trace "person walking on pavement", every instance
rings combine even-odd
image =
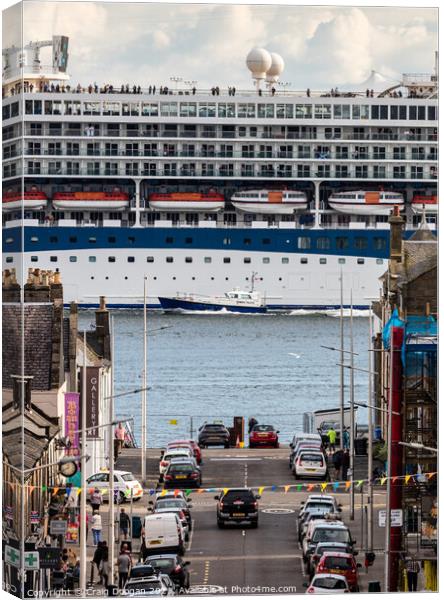
[[[96,486],[90,495],[90,502],[93,512],[98,512],[101,505],[103,501],[103,499],[99,489]]]
[[[119,519],[119,527],[120,533],[125,541],[128,539],[128,535],[130,527],[130,518],[128,514],[126,513],[124,508],[122,507],[120,512]]]
[[[333,455],[332,460],[335,471],[335,479],[338,480],[340,479],[340,474],[342,463],[343,455],[343,451],[342,449],[338,449]]]
[[[336,433],[335,429],[332,427],[328,430],[327,435],[329,443],[329,447],[330,453],[334,453],[335,452],[336,438]]]
[[[101,515],[96,511],[94,511],[93,514],[91,522],[91,528],[93,537],[93,541],[94,545],[98,545],[101,540],[102,526],[102,522]]]
[[[102,546],[102,542],[99,542],[94,552],[93,558],[91,562],[91,575],[90,580],[91,586],[94,582],[94,567],[96,567],[98,575],[100,579],[97,583],[102,583],[101,579],[100,574],[100,567],[102,560],[103,551]]]
[[[118,571],[119,577],[119,582],[118,584],[120,589],[123,589],[128,578],[129,574],[132,564],[131,556],[129,552],[123,546],[122,549],[117,560]]]
[[[251,417],[248,422],[248,430],[250,434],[253,429],[258,423],[258,421],[253,417]]]
[[[348,449],[350,446],[350,435],[348,431],[344,429],[343,434],[343,447],[344,449]]]
[[[347,482],[348,478],[348,471],[350,467],[350,457],[349,450],[345,449],[342,456],[342,480]]]
[[[101,542],[102,552],[101,561],[99,567],[99,571],[101,579],[101,583],[106,587],[108,586],[108,548],[107,543],[108,542],[105,541]]]
[[[405,567],[407,574],[408,592],[417,592],[418,577],[421,567],[419,562],[412,557],[407,557],[405,564]]]

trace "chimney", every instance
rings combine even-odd
[[[2,272],[2,301],[5,303],[17,303],[21,302],[21,290],[20,286],[17,282],[16,278],[15,269],[7,269]]]
[[[56,304],[61,303],[63,306],[63,286],[60,278],[60,274],[57,270],[56,272],[48,271],[48,275],[50,290],[50,299]]]
[[[24,287],[24,301],[31,303],[47,303],[51,302],[50,295],[49,279],[46,271],[40,271],[40,269],[37,269],[28,271],[28,280]]]
[[[104,359],[111,360],[111,344],[110,335],[109,312],[106,307],[105,297],[101,295],[99,308],[96,312],[96,338],[101,350],[101,354]]]
[[[404,220],[400,215],[398,206],[394,206],[393,212],[388,221],[390,225],[390,260],[396,262],[402,262],[402,236],[403,232]]]

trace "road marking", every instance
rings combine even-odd
[[[205,557],[201,556],[197,556],[193,553],[189,558],[192,559],[193,563],[211,561],[229,561],[252,560],[256,561],[261,560],[273,560],[296,559],[301,559],[301,553],[285,554],[274,554],[248,555],[244,554],[240,555],[218,555],[210,556],[206,555]]]
[[[188,552],[191,550],[193,537],[195,529],[196,524],[196,520],[194,518],[192,524],[193,525],[190,537],[189,538],[188,546],[187,550]]]
[[[287,514],[291,514],[295,512],[295,510],[287,508],[265,508],[267,509],[262,509],[262,511],[261,512],[269,514],[280,514],[284,515]]]
[[[242,530],[242,536],[244,536],[245,538],[246,534],[245,530]]]
[[[248,487],[248,465],[249,464],[245,463],[244,468],[244,487]]]
[[[205,562],[204,569],[204,585],[208,585],[209,572],[210,566],[210,561],[206,560]]]
[[[264,459],[260,458],[256,458],[250,457],[252,458],[246,457],[228,457],[224,458],[220,457],[222,458],[211,458],[208,460],[217,462],[226,461],[261,461]]]

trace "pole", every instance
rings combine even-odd
[[[80,595],[86,597],[86,517],[87,515],[86,508],[86,421],[86,353],[87,349],[86,344],[86,331],[84,331],[83,340],[83,361],[82,384],[82,392],[81,396],[82,400],[81,409],[81,438],[82,444],[81,467],[81,483],[80,506],[80,575],[79,579]]]
[[[341,365],[340,370],[340,447],[343,451],[344,443],[344,366],[343,368],[344,360],[344,326],[343,303],[343,272],[341,267],[340,282],[340,350],[340,361]]]
[[[190,439],[193,439],[193,416],[190,416]]]
[[[368,472],[368,500],[369,511],[368,516],[369,520],[367,526],[368,527],[367,542],[368,550],[373,551],[373,464],[373,412],[371,406],[374,405],[373,398],[373,327],[373,321],[371,303],[369,306],[369,350],[368,368],[369,372],[368,387]]]
[[[355,461],[354,458],[355,419],[354,388],[354,364],[353,341],[353,305],[352,290],[350,290],[350,353],[350,412],[350,458],[351,480],[354,481],[354,465]],[[354,486],[353,483],[350,487],[350,520],[354,521],[354,516],[355,512],[354,508],[355,496]]]
[[[143,366],[142,373],[143,381],[142,402],[141,413],[142,411],[141,436],[141,474],[142,484],[145,484],[146,480],[146,433],[147,435],[146,426],[146,422],[147,418],[146,414],[147,404],[147,390],[146,392],[147,384],[147,323],[146,300],[146,276],[144,276],[144,286],[143,293],[144,297],[143,314],[144,331],[143,338]]]
[[[390,511],[391,495],[391,488],[390,481],[391,475],[392,435],[392,410],[391,412],[392,402],[393,372],[393,358],[394,354],[393,349],[393,327],[391,334],[390,353],[389,394],[387,404],[388,414],[387,439],[387,463],[386,514],[385,537],[385,591],[390,592],[390,533],[391,515]]]
[[[114,439],[113,432],[114,410],[114,373],[115,365],[114,352],[115,348],[114,337],[114,316],[111,316],[111,392],[109,400],[109,427],[108,431],[109,438],[108,442],[109,466],[109,513],[108,536],[108,549],[109,553],[108,570],[109,581],[110,585],[114,585],[114,538],[115,534],[114,529],[115,526],[114,521]]]
[[[360,546],[361,552],[364,548],[364,486],[362,483],[361,488],[361,492],[360,513],[360,517],[361,537],[361,548]]]

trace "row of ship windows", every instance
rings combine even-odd
[[[303,104],[239,103],[180,102],[165,102],[157,103],[133,103],[101,102],[59,101],[46,100],[43,105],[42,100],[25,100],[25,114],[66,115],[111,116],[179,117],[222,118],[236,118],[331,119],[345,119],[408,120],[435,120],[437,115],[436,106],[400,105],[381,105]],[[18,116],[20,112],[19,102],[14,102],[3,107],[3,120]]]
[[[281,257],[281,264],[289,264],[291,260],[287,257]],[[306,257],[300,257],[300,264],[308,264],[310,260]],[[270,264],[271,261],[270,257],[262,257],[262,264]],[[93,263],[97,262],[97,256],[88,256],[88,262]],[[74,263],[78,261],[78,256],[69,256],[69,262]],[[246,264],[251,264],[252,261],[251,257],[244,257],[242,261]],[[135,263],[135,256],[127,256],[127,263]],[[327,264],[327,257],[319,257],[319,264]],[[116,256],[108,256],[108,262],[113,263],[117,262]],[[223,264],[231,264],[231,258],[229,257],[223,257]],[[339,257],[337,260],[339,264],[345,264],[347,259],[343,257]],[[31,255],[31,262],[39,262],[39,257],[35,255]],[[6,263],[10,263],[14,262],[14,257],[10,256],[6,256]],[[212,263],[212,257],[204,257],[204,263],[208,264]],[[155,260],[153,256],[147,256],[146,261],[152,264]],[[364,258],[357,258],[356,262],[361,265],[366,263]],[[174,263],[174,258],[168,256],[164,259],[168,263]],[[50,262],[58,262],[58,256],[50,256]],[[185,257],[185,263],[193,263],[193,258],[191,257]],[[383,264],[383,258],[376,258],[376,264]]]
[[[332,240],[327,237],[320,237],[316,239],[316,244],[313,244],[313,248],[315,247],[320,250],[326,250],[331,249],[333,240],[337,250],[349,249],[349,238],[344,236],[339,236]],[[353,248],[363,250],[368,248],[370,240],[366,237],[356,236],[353,241]],[[297,238],[297,248],[306,250],[312,248],[312,241],[311,237],[301,236]],[[384,250],[386,247],[386,239],[382,237],[373,237],[373,250]],[[165,238],[165,244],[169,245],[174,244],[174,238],[169,236]],[[60,239],[56,236],[49,236],[50,243],[58,243]],[[108,243],[113,244],[117,242],[116,236],[108,236]],[[262,238],[262,245],[267,245],[271,244],[271,238]],[[97,237],[89,237],[88,241],[91,245],[97,243]],[[185,244],[191,245],[193,242],[193,237],[185,237]],[[251,238],[244,238],[243,243],[246,246],[251,245],[252,241]],[[135,236],[129,236],[127,241],[131,244],[135,244],[136,240]],[[231,245],[231,238],[223,238],[223,245]],[[78,241],[76,236],[69,236],[69,243],[75,243]],[[39,239],[36,235],[30,238],[31,243],[38,243]],[[5,244],[13,244],[14,238],[6,238]]]

